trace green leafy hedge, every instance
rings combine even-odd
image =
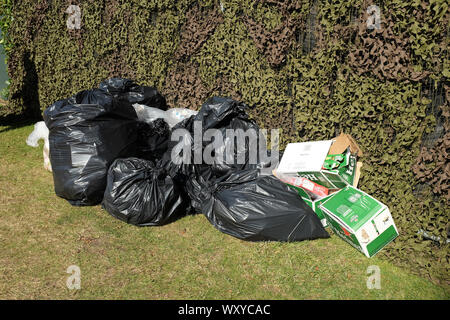
[[[114,76],[134,78],[138,83],[157,86],[165,95],[172,106],[196,108],[208,97],[216,94],[229,95],[257,107],[250,112],[263,128],[282,128],[282,144],[313,139],[328,139],[343,131],[354,136],[364,151],[361,188],[389,205],[401,235],[379,255],[438,281],[448,282],[449,248],[447,243],[449,202],[448,121],[448,4],[446,0],[380,1],[314,1],[248,0],[190,1],[106,0],[102,1],[22,0],[13,3],[13,20],[8,32],[13,46],[8,63],[12,81],[9,114],[37,115],[53,102],[79,91],[97,86],[101,80]],[[70,4],[80,5],[81,13],[81,29],[68,30],[66,23],[69,15],[66,11]],[[379,5],[381,16],[381,29],[369,29],[367,8],[373,4]],[[419,229],[434,237],[436,241],[427,240],[418,234]]]

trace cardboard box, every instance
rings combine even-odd
[[[329,189],[340,189],[353,184],[356,174],[357,165],[356,156],[352,155],[349,147],[346,152],[343,154],[344,160],[336,169],[332,170],[327,170],[322,168],[317,171],[311,171],[307,172],[303,171],[297,173],[299,177],[303,177],[308,179]]]
[[[320,207],[320,203],[321,204],[328,199],[334,195],[334,193],[321,198],[318,198],[314,199],[312,195],[307,192],[307,191],[300,187],[297,187],[288,183],[288,185],[297,191],[300,197],[304,200],[306,204],[312,208],[312,209],[317,215],[321,221],[323,227],[327,227],[328,225],[327,221]]]
[[[274,175],[279,179],[285,183],[295,187],[304,189],[317,197],[325,197],[330,193],[330,189],[327,188],[321,185],[307,179],[303,177],[299,177],[294,174],[284,174],[274,171]]]
[[[278,167],[273,173],[278,178],[289,185],[296,190],[302,198],[316,213],[321,220],[324,227],[329,226],[320,206],[322,203],[332,197],[337,190],[347,187],[349,185],[357,186],[359,180],[362,163],[357,161],[357,156],[361,156],[362,152],[352,137],[346,134],[342,134],[332,140],[328,140],[288,144]],[[324,169],[325,165],[329,170]]]
[[[357,163],[357,156],[361,156],[362,152],[353,139],[348,135],[342,134],[332,140],[317,141],[313,142],[294,143],[288,144],[276,172],[294,177],[301,177],[309,180],[328,189],[329,191],[343,188],[348,185],[352,185],[356,187],[358,182],[362,163]],[[324,165],[329,168],[328,163],[339,158],[339,165],[332,170],[328,170],[324,169]]]
[[[368,257],[372,257],[385,246],[398,236],[398,232],[388,207],[364,192],[352,186],[348,186],[334,194],[319,205],[329,225],[336,234]]]

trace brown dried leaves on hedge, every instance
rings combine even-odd
[[[179,63],[177,64],[169,70],[166,78],[165,85],[162,91],[166,98],[168,104],[172,107],[195,109],[206,99],[210,90],[203,84],[198,72],[198,65],[189,62],[187,63]]]
[[[364,14],[360,17],[357,30],[355,47],[350,52],[348,58],[349,65],[353,67],[358,74],[372,73],[381,80],[387,79],[396,80],[408,80],[418,81],[429,75],[429,72],[417,72],[413,71],[410,65],[411,60],[409,38],[405,31],[398,35],[394,34],[394,23],[389,16],[385,18],[380,25],[380,28],[368,29],[367,25],[368,15],[366,11]]]
[[[445,120],[444,127],[445,133],[443,137],[437,140],[433,148],[422,147],[414,165],[411,167],[416,177],[420,182],[424,182],[432,186],[433,193],[444,196],[448,203],[450,200],[450,107],[447,102],[445,105],[441,106],[442,114]]]
[[[186,13],[186,21],[181,31],[181,38],[177,50],[174,55],[176,60],[188,58],[200,49],[214,31],[218,24],[223,23],[223,15],[215,8],[209,8],[205,9],[198,6],[195,6]]]
[[[198,109],[204,101],[215,93],[222,95],[230,96],[235,99],[240,100],[242,97],[234,85],[224,76],[218,77],[212,85],[208,86],[203,83],[199,74],[199,68],[197,63],[191,62],[186,62],[177,64],[169,70],[165,81],[165,85],[162,91],[166,98],[168,105],[172,107],[176,107],[194,109]]]
[[[272,31],[268,31],[263,25],[256,22],[251,17],[245,17],[244,22],[248,29],[250,35],[259,51],[264,55],[271,66],[274,67],[281,65],[286,59],[287,51],[294,37],[298,24],[294,19],[288,18],[282,24]]]

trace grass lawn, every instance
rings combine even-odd
[[[290,243],[265,242],[255,243],[242,241],[216,231],[202,215],[186,217],[164,227],[137,228],[115,219],[99,207],[74,207],[54,194],[52,174],[43,169],[42,146],[33,149],[25,144],[26,137],[33,129],[32,125],[20,127],[0,127],[0,299],[450,299],[450,288],[438,286],[376,257],[369,259],[335,236],[328,239]],[[77,265],[81,270],[81,290],[69,290],[66,285],[67,267]],[[366,269],[371,265],[378,265],[381,271],[381,289],[368,289]]]

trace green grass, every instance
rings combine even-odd
[[[43,168],[42,148],[31,148],[25,144],[25,139],[34,127],[29,125],[20,128],[0,127],[0,299],[237,299],[449,299],[449,288],[438,286],[376,257],[368,259],[334,235],[329,239],[291,243],[264,242],[258,243],[244,242],[221,233],[212,227],[202,215],[186,217],[164,227],[140,228],[128,225],[110,216],[99,207],[74,207],[54,195],[52,175]],[[81,268],[81,290],[70,290],[66,287],[67,269],[72,264]],[[381,268],[381,289],[368,290],[366,269],[372,264]]]

